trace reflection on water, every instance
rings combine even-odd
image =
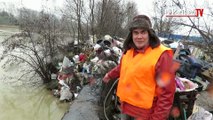
[[[4,62],[1,61],[0,64],[0,120],[61,120],[64,114],[68,109],[70,104],[66,103],[59,103],[58,99],[52,96],[50,91],[47,91],[45,87],[43,86],[34,88],[30,87],[20,86],[22,87],[12,87],[12,83],[14,83],[18,86],[17,82],[21,83],[25,81],[18,81],[16,80],[16,75],[22,73],[19,71],[21,71],[19,67],[15,68],[12,65],[12,68],[3,69],[2,66]],[[18,27],[2,26],[0,24],[0,41],[1,43],[4,39],[17,32],[19,32]],[[0,42],[0,58],[3,51],[3,48]],[[15,77],[13,81],[12,77]],[[29,81],[32,82],[34,81]]]
[[[53,97],[51,94],[51,92],[46,90],[43,86],[35,88],[25,87],[12,87],[4,85],[0,82],[0,120],[61,120],[61,119],[64,114],[68,109],[69,105],[68,103],[59,103],[58,99]]]

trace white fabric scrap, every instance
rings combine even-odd
[[[71,100],[73,96],[73,95],[70,91],[70,89],[64,86],[63,85],[60,91],[60,100],[59,98],[60,101],[67,100]]]

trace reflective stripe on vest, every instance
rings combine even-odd
[[[123,55],[121,68],[120,75],[120,79],[118,84],[117,93],[121,101],[124,101],[130,104],[141,108],[148,109],[152,107],[153,100],[155,95],[156,82],[155,77],[155,66],[162,53],[166,50],[172,50],[162,45],[158,47],[153,49],[150,47],[144,52],[146,53],[139,53],[135,56],[133,58],[134,49],[131,49],[126,52],[127,53]]]

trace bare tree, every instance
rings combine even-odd
[[[78,42],[84,41],[89,35],[90,34],[94,37],[96,34],[99,38],[107,34],[111,35],[112,36],[116,36],[125,37],[127,32],[126,28],[131,18],[137,14],[136,4],[132,2],[125,2],[121,0],[101,0],[96,2],[95,0],[91,0],[87,2],[89,4],[86,4],[86,1],[80,0],[81,1],[73,0],[66,0],[66,10],[63,11],[64,16],[63,17],[64,21],[67,21],[68,25],[66,25],[69,29],[68,28],[70,34],[77,35],[78,40],[81,40]]]
[[[168,35],[174,32],[175,29],[176,31],[179,27],[176,23],[181,20],[179,19],[181,18],[177,19],[176,19],[172,17],[166,17],[167,12],[169,12],[166,10],[171,9],[168,7],[172,7],[174,6],[170,6],[168,0],[165,0],[161,1],[163,0],[159,1],[159,0],[154,2],[154,8],[155,16],[153,17],[154,21],[154,28],[157,32],[159,34]],[[173,12],[175,12],[174,10]]]
[[[201,17],[193,18],[188,17],[188,22],[178,22],[178,24],[183,26],[185,27],[189,27],[190,29],[188,36],[189,36],[192,30],[196,30],[199,33],[203,40],[197,41],[191,41],[185,40],[184,43],[188,45],[193,45],[201,49],[205,54],[211,58],[213,58],[213,33],[212,24],[209,24],[212,19],[213,21],[213,11],[209,5],[208,5],[204,8],[207,8],[207,9],[204,10],[208,11],[206,10],[208,9],[209,13],[204,13],[205,17]],[[179,4],[178,8],[179,7],[186,7],[185,2],[183,3],[185,4]],[[212,59],[208,59],[207,61],[212,62]],[[176,1],[176,3],[180,3],[180,1]],[[193,7],[196,8],[196,6]]]
[[[9,57],[12,62],[24,62],[28,64],[31,69],[26,73],[32,72],[35,74],[39,75],[45,84],[46,83],[51,81],[51,72],[53,72],[51,68],[51,63],[52,65],[55,59],[56,61],[57,50],[57,46],[59,39],[60,35],[58,29],[58,24],[55,16],[43,12],[37,13],[35,11],[31,11],[28,9],[21,9],[20,12],[20,23],[22,32],[13,35],[4,41],[2,43],[5,49],[4,51],[4,55],[5,57]]]
[[[137,15],[137,12],[136,3],[132,2],[128,2],[126,6],[126,11],[125,9],[126,17],[126,23],[129,23],[133,20],[131,19]]]
[[[75,23],[76,21],[77,25],[77,40],[79,44],[80,42],[80,40],[84,40],[85,36],[84,38],[84,32],[82,28],[82,20],[84,5],[84,1],[82,0],[66,0],[66,9],[67,11],[68,9],[69,13],[67,13],[72,23],[74,22]]]
[[[94,0],[90,0],[89,3],[90,12],[90,16],[91,20],[90,18],[91,33],[93,37],[93,44],[95,42],[94,37],[95,33],[94,26],[95,22],[94,13],[95,5],[95,1]]]
[[[123,31],[127,30],[125,29],[129,21],[126,19],[131,17],[131,15],[135,15],[136,11],[136,5],[130,2],[126,3],[120,0],[103,0],[99,2],[97,2],[96,14],[97,24],[96,28],[98,36],[102,36],[106,34],[113,35],[111,36],[117,35],[123,37],[125,36]]]

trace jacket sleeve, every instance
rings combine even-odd
[[[111,80],[114,79],[119,78],[120,74],[120,64],[107,73],[108,75]]]
[[[156,103],[154,106],[153,110],[154,110],[152,115],[151,116],[150,120],[166,120],[168,118],[170,111],[171,108],[173,104],[173,102],[175,91],[176,85],[175,87],[175,82],[174,78],[175,74],[171,69],[171,67],[173,63],[173,59],[171,55],[166,51],[161,55],[161,56],[156,65],[156,77],[162,73],[170,73],[170,81],[166,86],[160,87],[157,83],[157,89],[156,87],[157,92]]]
[[[119,66],[117,66],[107,73],[109,77],[111,80],[116,79],[120,77],[120,72],[122,61],[123,55],[120,60],[120,64],[117,65]]]

